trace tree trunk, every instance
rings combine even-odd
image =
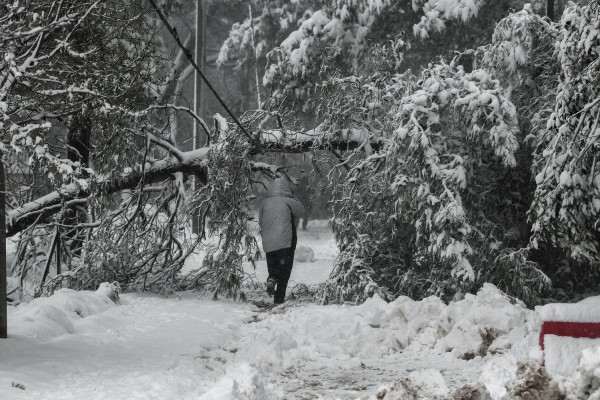
[[[553,21],[554,21],[555,17],[555,0],[547,0],[546,5],[546,14],[549,19]]]
[[[85,112],[81,112],[74,120],[72,125],[70,126],[67,138],[68,159],[74,162],[79,162],[83,167],[90,167],[90,155],[92,124],[92,120]],[[64,230],[63,240],[68,244],[67,253],[67,265],[69,266],[72,256],[80,257],[84,242],[83,238],[85,234],[82,230],[77,228],[78,224],[87,221],[86,209],[81,207],[72,207],[64,210],[62,223],[70,227]],[[57,274],[60,273],[60,263],[57,255]],[[57,254],[60,254],[60,241],[57,248]],[[88,176],[84,171],[83,176]]]
[[[2,155],[0,152],[0,204],[1,208],[0,225],[0,338],[7,338],[7,276],[6,278],[7,271],[6,258],[6,233],[5,220],[6,216],[5,199],[5,176],[4,165],[1,159]]]

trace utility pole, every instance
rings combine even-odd
[[[194,55],[196,64],[201,70],[205,71],[206,47],[206,9],[207,5],[205,0],[196,0],[196,24],[195,47]],[[195,71],[194,78],[194,110],[197,115],[202,118],[204,107],[204,87],[203,82],[197,70]],[[192,232],[196,234],[200,234],[199,211],[195,210],[192,217]],[[199,135],[200,131],[198,123],[194,120],[193,127],[193,149],[196,150],[199,145]],[[193,176],[193,190],[196,192],[197,178]]]
[[[4,165],[2,161],[2,154],[0,151],[0,205],[1,209],[0,216],[0,338],[7,338],[7,286],[6,241],[6,218],[5,195],[5,174]]]
[[[254,56],[255,72],[255,79],[257,99],[257,110],[262,108],[260,92],[260,88],[258,72],[258,57],[256,49],[255,40],[253,17],[251,3],[248,4],[251,32],[251,38],[252,48]]]

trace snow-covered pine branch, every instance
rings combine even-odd
[[[536,247],[539,242],[547,240],[557,246],[567,249],[573,257],[595,263],[600,262],[600,248],[598,242],[600,235],[598,220],[600,216],[600,177],[598,144],[600,135],[600,88],[598,84],[600,77],[600,5],[595,1],[587,5],[572,5],[566,9],[560,22],[560,28],[556,43],[555,56],[559,62],[563,78],[559,84],[555,103],[545,125],[540,126],[536,136],[536,148],[533,170],[535,176],[536,188],[530,211],[530,218],[533,224],[532,246]]]
[[[386,63],[371,52],[383,43],[391,42],[390,47],[394,49],[392,58],[395,72],[406,70],[406,65],[399,66],[403,63],[403,52],[430,34],[444,30],[446,21],[457,21],[465,23],[476,17],[480,9],[486,6],[486,0],[417,1],[407,4],[386,0],[355,1],[343,0],[321,4],[306,0],[291,2],[282,2],[278,0],[256,2],[261,11],[252,23],[248,19],[233,25],[228,38],[221,47],[218,62],[219,66],[233,61],[238,68],[248,63],[256,56],[264,67],[263,85],[273,88],[283,97],[288,96],[305,100],[311,95],[318,81],[340,76],[368,74],[371,61]],[[378,28],[386,26],[386,40],[379,37]],[[252,32],[256,39],[256,50],[252,45]],[[421,18],[421,22],[413,26],[415,18]],[[405,32],[415,31],[409,38]]]

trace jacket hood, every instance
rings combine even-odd
[[[270,185],[267,192],[267,197],[277,196],[292,197],[292,193],[289,184],[285,178],[276,178]]]

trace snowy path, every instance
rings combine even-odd
[[[428,374],[428,370],[435,369],[441,372],[448,386],[456,388],[470,383],[480,375],[481,361],[467,361],[448,356],[408,350],[404,352],[386,351],[384,342],[392,337],[385,329],[380,332],[376,325],[368,326],[362,315],[349,312],[348,307],[332,306],[302,305],[281,310],[275,310],[263,317],[259,314],[258,321],[245,329],[238,341],[239,351],[235,356],[245,359],[253,359],[271,373],[268,380],[284,390],[284,399],[355,399],[361,396],[375,394],[379,387],[407,377],[413,372]],[[253,339],[259,342],[252,346]]]
[[[14,381],[25,385],[26,390],[13,390],[10,397],[3,397],[0,389],[0,398],[47,399],[106,399],[137,398],[141,399],[196,398],[207,390],[207,380],[215,369],[214,360],[202,358],[207,350],[213,350],[233,339],[235,329],[250,313],[245,305],[228,302],[211,302],[192,299],[166,299],[152,296],[122,295],[122,305],[111,308],[104,312],[82,319],[75,326],[75,333],[61,336],[48,342],[39,343],[27,338],[15,337],[0,345],[0,384],[3,389]]]

